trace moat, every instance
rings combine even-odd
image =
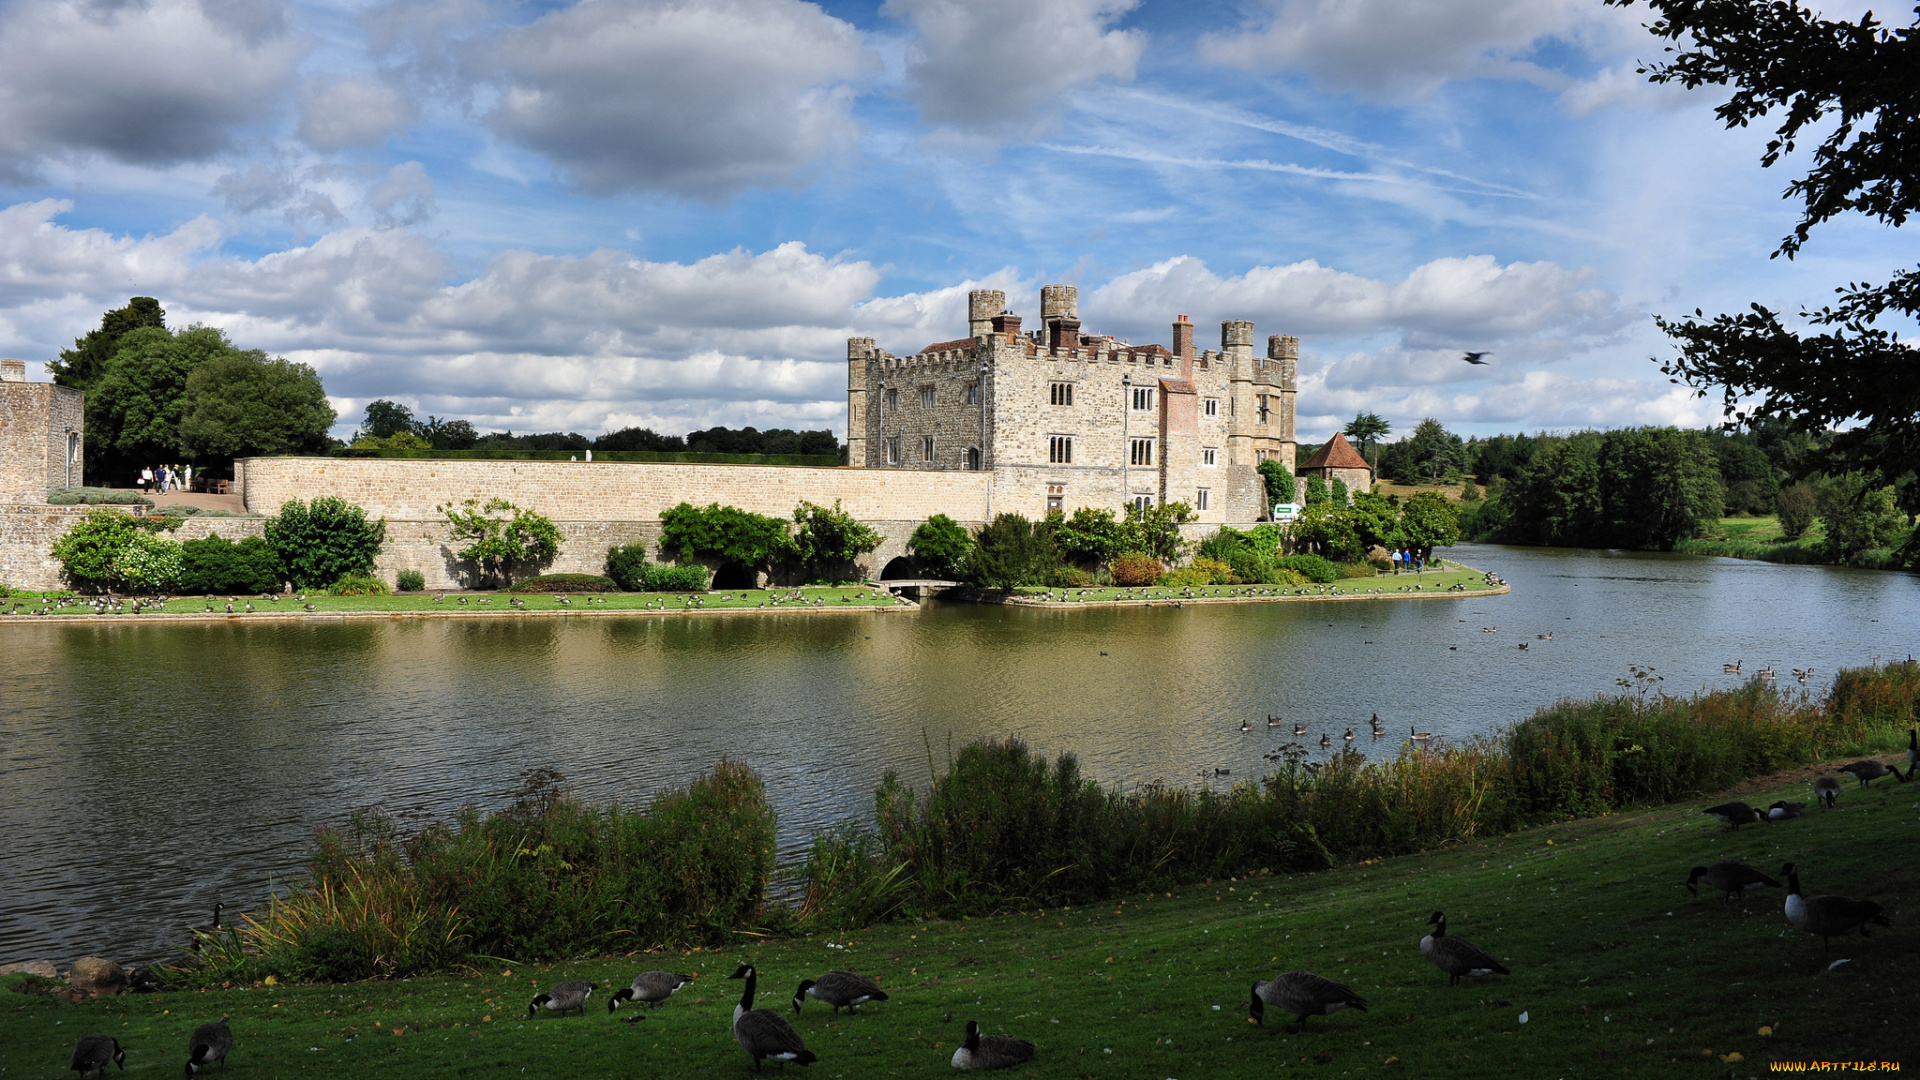
[[[1559,697],[1612,692],[1631,665],[1653,666],[1671,692],[1730,685],[1723,662],[1778,668],[1782,689],[1798,693],[1790,668],[1813,668],[1806,690],[1818,693],[1835,669],[1920,652],[1920,577],[1676,556],[1463,546],[1447,554],[1511,581],[1511,595],[1408,603],[1362,601],[1067,610],[934,603],[918,616],[637,618],[228,624],[0,626],[0,773],[8,796],[0,806],[0,959],[157,956],[217,901],[245,907],[294,871],[310,829],[376,802],[398,813],[444,815],[469,800],[496,806],[526,768],[555,767],[586,798],[638,801],[730,754],[765,774],[790,857],[813,829],[865,819],[873,786],[889,767],[916,785],[961,742],[1016,733],[1048,753],[1070,748],[1102,782],[1226,783],[1259,775],[1263,754],[1292,733],[1263,726],[1270,713],[1341,739],[1351,727],[1363,752],[1393,755],[1410,724],[1456,739],[1494,730]],[[1365,721],[1377,711],[1393,735],[1373,740]]]

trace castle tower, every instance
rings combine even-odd
[[[1298,337],[1291,335],[1274,335],[1269,337],[1267,354],[1270,364],[1278,369],[1273,379],[1279,389],[1280,400],[1278,437],[1283,443],[1280,455],[1281,464],[1293,471],[1297,446],[1295,428],[1297,390]]]
[[[1228,464],[1250,466],[1254,464],[1253,437],[1265,433],[1266,429],[1259,426],[1253,383],[1252,349],[1254,324],[1246,320],[1228,320],[1221,323],[1222,361],[1229,374],[1231,407],[1228,442]]]
[[[865,467],[867,462],[867,418],[869,371],[871,361],[877,352],[875,339],[870,337],[853,337],[848,340],[848,426],[847,437],[848,451],[847,462],[849,466],[857,468]]]
[[[993,334],[993,320],[1006,310],[1006,296],[1003,291],[980,289],[969,292],[969,328],[970,336],[977,339],[985,338]]]
[[[1044,285],[1041,292],[1041,322],[1047,333],[1047,345],[1053,350],[1076,345],[1080,325],[1077,308],[1077,287],[1063,284]]]

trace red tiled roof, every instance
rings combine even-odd
[[[1335,433],[1331,440],[1320,450],[1298,468],[1302,469],[1370,469],[1368,463],[1347,441],[1342,433]]]
[[[1192,394],[1196,392],[1191,383],[1185,380],[1163,378],[1158,381],[1164,393],[1187,394]]]

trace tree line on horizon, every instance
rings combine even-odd
[[[837,455],[842,447],[833,431],[712,427],[682,436],[661,434],[648,427],[632,426],[591,437],[575,432],[515,433],[510,430],[483,433],[467,420],[444,420],[433,415],[419,420],[408,406],[383,398],[368,404],[362,424],[346,445],[354,447],[384,449],[482,450],[699,452],[703,453]]]

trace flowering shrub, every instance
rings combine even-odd
[[[1161,567],[1158,561],[1151,556],[1143,553],[1134,552],[1120,555],[1110,563],[1113,584],[1125,587],[1153,585],[1161,578]]]
[[[115,576],[133,591],[146,592],[170,591],[176,587],[181,577],[182,563],[182,545],[178,542],[145,530],[137,530],[128,540],[126,546],[115,560],[113,566]]]

